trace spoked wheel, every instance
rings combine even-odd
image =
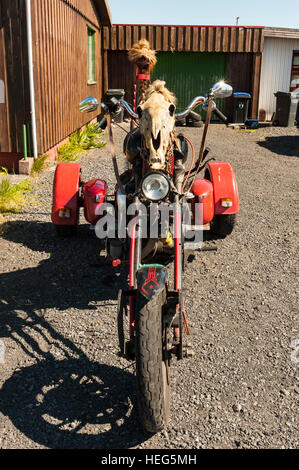
[[[170,382],[169,365],[167,357],[163,356],[163,346],[165,341],[166,335],[163,330],[162,315],[162,309],[165,299],[165,291],[164,291],[152,300],[147,300],[138,292],[136,296],[135,324],[136,340],[136,370],[137,392],[137,400],[140,419],[145,429],[150,432],[155,433],[160,431],[167,426],[169,421],[170,407]]]

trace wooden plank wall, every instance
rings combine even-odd
[[[0,79],[5,81],[6,103],[0,105],[1,122],[0,135],[1,152],[23,152],[23,142],[22,125],[30,120],[30,102],[28,90],[28,55],[27,46],[25,0],[14,1],[8,0],[0,0]]]
[[[74,0],[70,1],[62,0],[32,0],[35,84],[37,113],[38,153],[43,153],[61,141],[89,121],[97,116],[97,112],[88,115],[80,113],[78,106],[80,101],[91,94],[101,101],[102,95],[102,63],[101,30],[95,12],[89,9],[90,0]],[[96,85],[87,85],[87,23],[96,28]]]
[[[135,42],[142,38],[146,38],[150,41],[151,47],[158,51],[166,51],[170,50],[181,51],[210,52],[226,52],[231,53],[236,52],[259,53],[263,51],[264,29],[261,27],[249,27],[209,26],[162,26],[140,25],[115,25],[111,28],[107,27],[103,27],[103,48],[106,50],[129,50]]]
[[[97,28],[99,26],[99,22],[100,20],[97,12],[93,2],[92,0],[62,0],[62,1],[72,8],[78,13],[82,16]]]

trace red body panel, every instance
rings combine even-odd
[[[214,192],[213,185],[210,181],[203,179],[196,179],[192,189],[193,193],[196,197],[194,203],[193,212],[196,210],[200,210],[197,216],[201,215],[202,210],[202,219],[199,223],[204,225],[209,223],[213,220],[214,216]],[[199,207],[196,206],[196,203],[200,203],[203,205]]]
[[[95,225],[102,216],[97,215],[99,209],[105,200],[107,192],[107,186],[105,181],[100,179],[95,179],[89,181],[85,184],[83,189],[84,197],[84,212],[85,218],[90,224]]]
[[[213,186],[214,194],[215,214],[236,214],[239,210],[239,201],[237,184],[235,175],[231,165],[227,162],[209,162],[208,165],[208,169]],[[221,202],[222,198],[232,198],[232,207],[222,207]]]
[[[79,206],[79,189],[80,181],[81,165],[77,163],[59,163],[57,166],[54,179],[52,214],[52,222],[57,225],[77,225],[78,219],[77,221]],[[61,219],[58,214],[59,209],[62,209],[67,208],[71,210],[70,218],[66,219]]]

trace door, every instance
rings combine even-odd
[[[208,93],[213,84],[218,81],[226,78],[227,68],[227,60],[228,54],[224,53],[176,52],[158,52],[157,57],[158,61],[154,71],[154,79],[166,80],[166,85],[176,96],[178,100],[177,107],[178,112],[184,110],[194,97]],[[217,107],[224,112],[225,108],[225,100],[217,100]],[[195,111],[200,112],[198,107]]]

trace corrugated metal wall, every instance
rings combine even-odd
[[[39,153],[43,153],[58,143],[87,122],[97,116],[97,112],[87,115],[79,112],[78,103],[87,96],[93,95],[100,101],[102,96],[102,56],[100,27],[95,12],[90,7],[90,0],[71,1],[63,0],[32,0],[35,84],[37,115],[38,147]],[[96,84],[89,86],[87,82],[87,26],[89,22],[96,30]]]
[[[264,43],[263,61],[262,66],[260,89],[259,109],[263,109],[266,110],[266,119],[270,120],[276,108],[276,100],[274,93],[278,91],[283,91],[288,92],[290,88],[291,67],[293,54],[293,50],[299,50],[299,39],[290,39],[282,38],[266,37]]]

